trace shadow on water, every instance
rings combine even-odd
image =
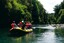
[[[28,33],[23,33],[22,31],[18,31],[16,30],[14,31],[9,31],[9,32],[8,36],[11,37],[19,37],[23,36],[27,34],[30,34]]]
[[[27,34],[18,35],[8,34],[8,37],[21,37],[26,35]]]

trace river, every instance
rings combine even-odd
[[[44,29],[33,29],[35,30],[31,33],[27,34],[23,36],[17,37],[12,37],[8,36],[8,29],[7,31],[5,30],[0,30],[0,43],[64,43],[64,37],[62,36],[57,36],[57,33],[56,35],[54,29],[49,29],[42,31]]]

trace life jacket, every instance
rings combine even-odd
[[[12,23],[11,26],[13,29],[15,27],[15,23]]]
[[[21,21],[18,25],[20,28],[22,26],[22,22]]]
[[[26,26],[27,28],[31,26],[31,23],[30,22],[26,22]]]

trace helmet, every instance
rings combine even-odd
[[[24,22],[23,20],[22,23]]]
[[[16,22],[14,21],[13,21],[14,23]]]

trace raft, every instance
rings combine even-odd
[[[20,35],[24,35],[33,31],[33,29],[25,29],[27,28],[23,29],[19,27],[15,27],[15,28],[10,30],[10,34],[12,35],[16,35],[16,36]]]

